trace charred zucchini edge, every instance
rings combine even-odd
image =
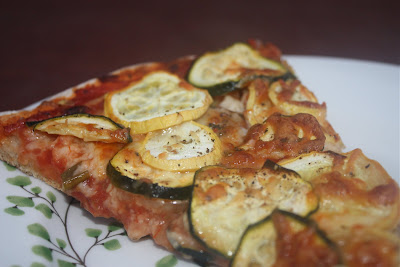
[[[192,205],[191,205],[193,198],[193,191],[191,191],[190,194],[188,207],[187,212],[189,224],[189,230],[192,236],[211,252],[217,255],[221,256],[226,259],[233,259],[234,253],[231,258],[227,256],[222,252],[215,248],[211,247],[196,234],[192,221],[193,220],[192,215]],[[278,172],[285,171],[292,173],[296,175],[300,178],[302,177],[296,172],[292,170],[283,167],[273,162],[274,161],[267,160],[262,168],[267,168]],[[198,173],[208,168],[218,167],[226,168],[221,166],[217,165],[211,166],[206,166],[200,169],[195,172],[193,181],[192,190],[195,186],[196,177]],[[313,214],[318,211],[319,207],[319,199],[314,208],[309,210],[307,214],[304,215],[305,218],[309,218]],[[272,213],[268,215],[265,217],[271,216]],[[309,183],[309,182],[304,180],[304,182]],[[241,243],[238,243],[238,247],[239,245]],[[297,215],[300,217],[302,216]],[[258,222],[254,223],[255,224]]]
[[[135,194],[140,194],[152,198],[158,198],[174,200],[183,200],[188,199],[191,194],[192,189],[192,185],[184,187],[169,187],[161,186],[156,183],[150,183],[142,179],[138,180],[123,175],[115,169],[109,161],[107,168],[107,174],[112,184],[121,189]]]
[[[37,125],[46,121],[53,120],[62,119],[70,117],[74,118],[83,117],[106,120],[110,123],[116,127],[116,129],[121,129],[126,128],[122,125],[117,123],[110,118],[102,115],[94,115],[86,113],[77,113],[75,114],[69,115],[65,115],[57,116],[42,120],[36,121],[27,121],[26,124],[29,127],[33,127]]]
[[[272,218],[275,213],[279,213],[284,216],[292,219],[306,227],[312,227],[314,230],[316,235],[330,248],[338,255],[339,265],[343,262],[342,256],[339,248],[336,243],[329,239],[324,231],[320,229],[315,221],[309,218],[309,216],[304,217],[284,210],[275,209],[271,214],[257,222],[248,226],[246,230],[243,234],[240,241],[236,251],[235,252],[230,263],[230,266],[234,266],[236,256],[241,248],[242,244],[246,237],[246,234],[265,223],[271,222]]]

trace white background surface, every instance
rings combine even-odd
[[[366,61],[321,57],[287,56],[288,61],[293,67],[303,84],[315,94],[320,102],[326,102],[328,120],[341,137],[346,147],[346,152],[360,147],[366,156],[381,163],[391,176],[399,182],[399,94],[399,89],[400,70],[399,66]]]

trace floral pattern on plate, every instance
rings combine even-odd
[[[191,264],[180,260],[168,252],[158,247],[149,239],[136,242],[129,240],[122,225],[112,219],[94,218],[86,211],[80,208],[78,201],[50,187],[37,179],[27,176],[12,166],[4,163],[0,167],[0,200],[1,208],[0,233],[3,237],[3,247],[0,255],[6,266],[28,266],[32,267],[53,266],[65,267],[80,266],[108,266],[112,264],[118,266],[152,266],[161,267],[184,266]],[[151,257],[143,257],[147,254]]]

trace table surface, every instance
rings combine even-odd
[[[20,109],[43,98],[80,83],[93,77],[97,77],[123,66],[149,61],[168,61],[180,56],[219,49],[235,42],[255,38],[272,42],[280,47],[284,54],[297,55],[313,55],[348,58],[376,61],[398,65],[400,60],[399,1],[277,1],[273,3],[269,1],[162,1],[155,2],[145,1],[139,3],[132,1],[97,1],[27,1],[23,4],[19,1],[8,1],[0,6],[0,28],[1,32],[0,53],[0,76],[1,92],[0,111]]]

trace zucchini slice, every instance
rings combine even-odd
[[[318,229],[314,221],[286,211],[279,210],[275,210],[271,215],[260,221],[248,227],[241,239],[240,244],[231,263],[232,267],[241,266],[272,266],[276,264],[279,266],[316,266],[319,264],[322,266],[334,266],[341,262],[340,256],[336,245],[330,240],[326,236],[322,231]]]
[[[312,215],[322,229],[329,233],[331,238],[334,239],[341,235],[346,235],[351,228],[358,227],[370,227],[376,229],[392,229],[397,227],[399,223],[400,197],[400,191],[397,184],[384,169],[379,163],[366,157],[359,148],[343,154],[338,154],[331,152],[316,152],[305,154],[293,159],[286,159],[279,162],[280,165],[297,172],[306,180],[312,184],[316,195],[318,195],[320,202],[318,211]]]
[[[170,223],[166,233],[168,240],[176,251],[178,251],[184,258],[195,262],[201,266],[227,266],[229,263],[227,259],[208,250],[196,239],[190,234],[187,213],[184,214]]]
[[[122,124],[130,128],[133,134],[144,133],[162,129],[201,117],[207,110],[210,105],[213,101],[207,90],[199,89],[194,87],[186,81],[175,75],[165,71],[155,71],[146,75],[140,80],[133,83],[122,90],[111,92],[105,95],[104,106],[105,114],[117,122]]]
[[[107,167],[107,174],[114,185],[129,192],[143,195],[154,198],[158,198],[178,200],[188,199],[189,198],[193,181],[194,172],[187,171],[185,172],[172,172],[156,169],[143,163],[141,158],[135,146],[137,146],[136,142],[132,142],[116,154],[110,161]]]
[[[30,122],[27,126],[33,126],[33,131],[43,131],[50,134],[63,135],[71,135],[82,139],[85,141],[99,141],[107,143],[126,143],[131,142],[130,130],[116,123],[107,117],[98,115],[92,115],[84,113],[80,113],[78,114],[68,115],[55,117],[41,121],[35,122]]]
[[[302,178],[310,182],[316,177],[325,173],[331,172],[335,166],[339,166],[343,164],[346,156],[342,155],[329,151],[325,151],[323,152],[313,152],[301,155],[295,158],[286,159],[279,161],[279,165],[284,167],[295,171],[300,174]]]
[[[195,172],[194,185],[188,212],[191,232],[197,238],[206,246],[228,258],[232,257],[241,237],[247,226],[256,222],[267,216],[276,208],[290,211],[302,215],[306,215],[318,208],[318,200],[309,183],[301,179],[297,173],[283,168],[269,161],[262,169],[230,169],[218,166],[205,167]]]
[[[168,240],[176,251],[178,251],[184,258],[195,262],[201,266],[205,266],[210,263],[214,261],[215,256],[203,247],[196,244],[186,242],[182,237],[181,233],[176,232],[167,230],[167,236]]]
[[[279,62],[263,57],[258,51],[243,43],[236,43],[225,49],[218,51],[205,53],[196,60],[190,70],[188,76],[188,81],[196,87],[208,89],[209,93],[213,96],[220,95],[227,93],[241,87],[250,80],[256,78],[263,77],[267,79],[287,79],[294,78],[294,75],[291,73]]]

